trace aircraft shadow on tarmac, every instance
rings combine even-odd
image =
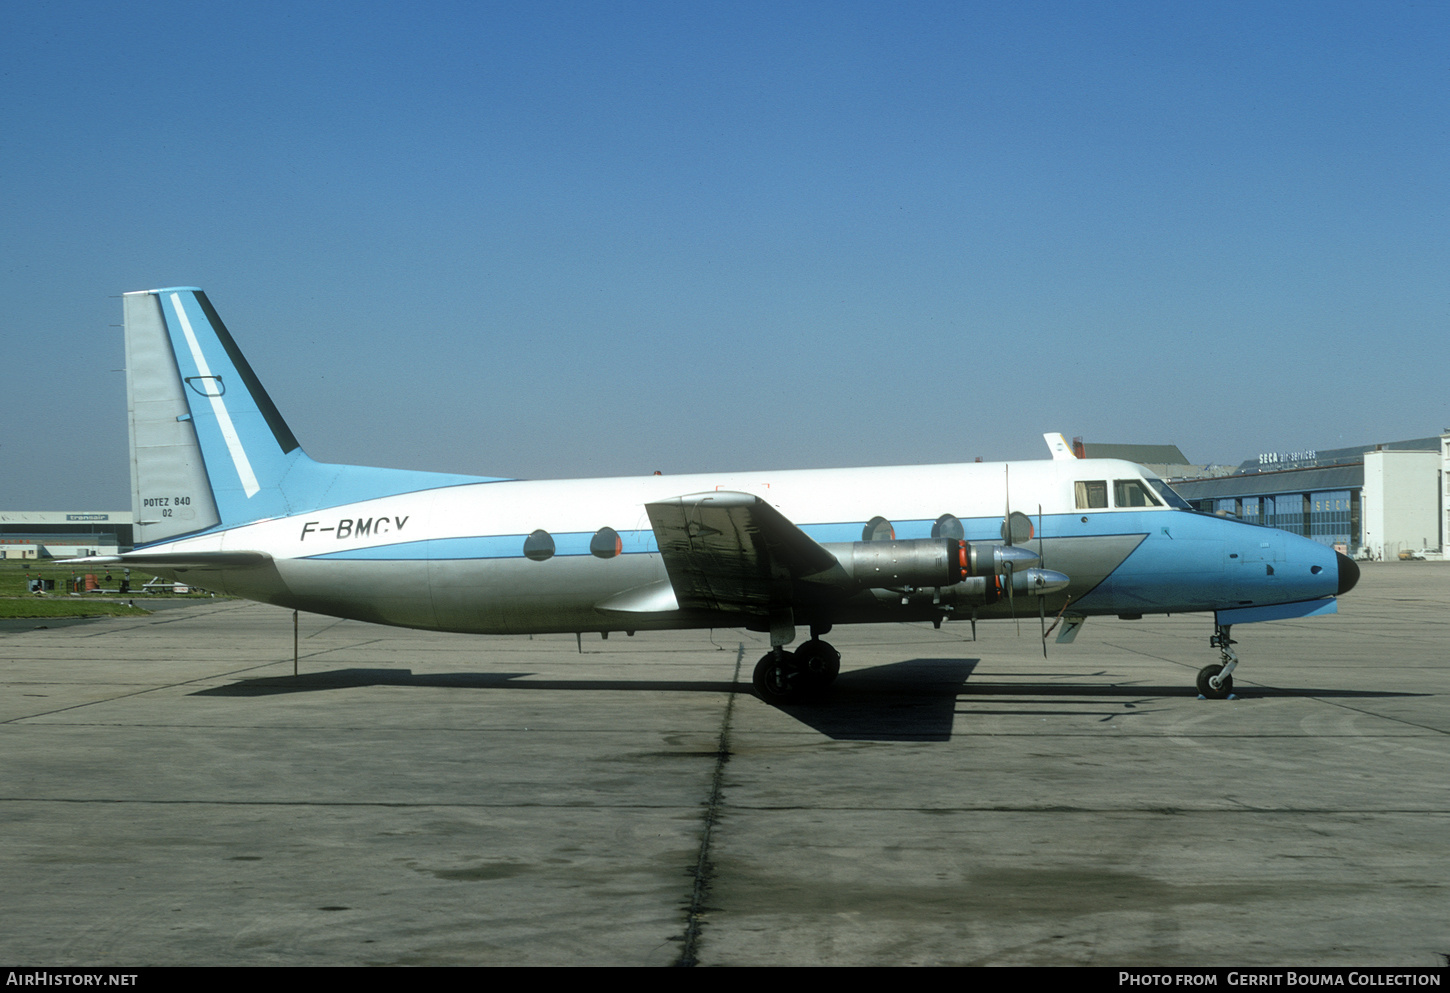
[[[679,691],[727,693],[741,688],[737,683],[725,681],[642,680],[525,679],[535,674],[528,672],[416,673],[408,669],[348,668],[299,675],[242,679],[229,684],[198,691],[192,695],[223,696],[257,696],[379,686],[395,686],[431,688],[480,689],[634,691]]]
[[[842,673],[826,695],[816,702],[777,708],[832,739],[884,741],[949,741],[961,699],[999,698],[1003,704],[1030,703],[1031,707],[989,711],[974,707],[971,712],[1046,716],[1043,698],[1077,701],[1122,700],[1103,712],[1103,718],[1127,716],[1159,699],[1195,695],[1190,685],[1109,684],[1060,680],[1105,678],[1106,672],[1075,674],[1060,672],[1024,673],[1010,681],[969,681],[980,659],[920,658]],[[491,690],[726,693],[749,692],[748,684],[725,681],[537,679],[527,672],[421,673],[395,668],[347,668],[298,675],[251,678],[196,691],[195,696],[249,697],[378,686]],[[1242,698],[1373,698],[1423,696],[1418,693],[1248,685],[1239,690]]]

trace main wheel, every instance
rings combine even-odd
[[[825,687],[830,686],[841,673],[841,653],[819,638],[813,638],[796,649],[796,660],[813,686]]]
[[[756,692],[764,702],[776,705],[796,703],[803,699],[808,681],[792,652],[768,652],[758,663],[753,672],[753,684]]]
[[[823,688],[832,684],[840,673],[841,655],[832,645],[818,639],[812,639],[802,644],[795,654],[798,664],[812,686]]]
[[[1219,686],[1215,689],[1209,680],[1218,675],[1225,668],[1220,664],[1210,664],[1199,671],[1196,682],[1199,693],[1210,699],[1224,699],[1233,693],[1233,683],[1231,675],[1223,677],[1219,682]]]

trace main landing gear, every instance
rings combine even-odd
[[[1215,633],[1210,639],[1210,646],[1220,648],[1221,663],[1206,666],[1199,671],[1196,682],[1199,693],[1206,699],[1226,699],[1233,695],[1233,682],[1231,674],[1240,661],[1231,646],[1236,643],[1230,638],[1230,625],[1216,625]]]
[[[757,694],[766,702],[777,705],[798,703],[817,695],[829,687],[839,674],[841,659],[840,653],[828,643],[814,637],[792,652],[786,651],[782,645],[777,645],[758,662],[753,675],[753,684]]]

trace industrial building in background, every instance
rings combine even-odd
[[[131,511],[0,511],[0,559],[37,559],[77,557],[87,555],[113,555],[132,546],[133,517]]]
[[[1450,531],[1450,433],[1437,436],[1348,448],[1262,453],[1237,465],[1191,464],[1176,445],[1090,444],[1074,438],[1073,451],[1080,458],[1118,458],[1142,464],[1173,486],[1196,510],[1286,530],[1318,541],[1348,555],[1365,559],[1444,558],[1446,538]],[[0,511],[0,559],[36,559],[118,554],[133,547],[131,511]]]
[[[1374,559],[1444,558],[1446,536],[1450,529],[1450,434],[1349,448],[1262,453],[1231,469],[1223,466],[1193,466],[1186,459],[1165,457],[1164,450],[1178,451],[1170,446],[1083,446],[1087,457],[1116,457],[1155,462],[1150,466],[1196,509],[1273,527],[1308,537],[1355,557]],[[1139,457],[1122,453],[1135,450]]]

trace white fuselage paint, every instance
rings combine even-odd
[[[621,532],[649,532],[645,504],[677,496],[715,490],[751,493],[765,500],[807,532],[818,525],[862,523],[878,516],[893,522],[931,521],[948,512],[965,522],[976,519],[1002,520],[1007,509],[1007,463],[968,464],[606,478],[577,480],[525,480],[453,486],[392,496],[247,525],[146,548],[147,552],[247,549],[265,552],[277,559],[304,558],[401,542],[498,535],[526,535],[538,528],[556,534],[593,532],[607,525]],[[1129,463],[1097,460],[1078,464],[1046,461],[1010,464],[1013,509],[1033,517],[1073,512],[1072,482],[1079,478],[1141,478],[1141,469]],[[315,527],[303,533],[308,520],[330,524],[339,519],[407,519],[401,528],[394,522],[383,535],[321,535]],[[1093,467],[1087,473],[1070,471],[1080,465]]]
[[[481,483],[424,490],[259,522],[149,547],[143,552],[260,551],[272,556],[274,567],[263,570],[187,570],[189,580],[201,586],[288,606],[403,625],[475,632],[567,631],[697,626],[700,618],[680,615],[623,618],[601,614],[594,605],[617,593],[667,579],[644,505],[686,494],[720,490],[756,494],[822,542],[861,540],[861,525],[879,515],[896,525],[899,537],[927,537],[930,524],[945,513],[961,519],[969,540],[1000,542],[999,528],[1009,505],[1033,519],[1074,512],[1074,479],[1141,479],[1142,468],[1125,462],[1096,460],[962,464]],[[556,536],[590,534],[607,525],[624,535],[623,555],[608,559],[565,553],[543,562],[523,558],[522,537],[540,529]],[[486,538],[507,535],[512,540],[492,543],[488,556],[453,556],[454,539]],[[839,621],[885,619],[878,613]],[[366,559],[334,557],[339,553],[363,554]]]

